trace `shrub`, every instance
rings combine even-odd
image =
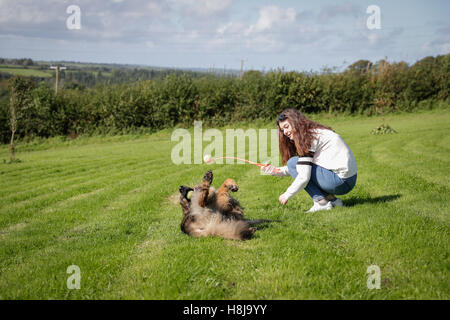
[[[213,125],[222,125],[235,120],[273,119],[285,108],[295,108],[306,113],[327,112],[331,114],[340,113],[376,114],[398,111],[409,111],[419,108],[430,108],[437,101],[448,101],[449,95],[450,54],[436,57],[426,57],[409,67],[405,62],[391,63],[383,60],[373,63],[367,60],[357,61],[341,72],[330,70],[320,73],[303,73],[275,70],[265,73],[253,70],[245,72],[241,78],[206,75],[200,76],[194,73],[168,72],[163,79],[153,78],[152,71],[132,70],[131,74],[137,81],[130,83],[102,84],[92,88],[76,84],[68,84],[55,95],[50,84],[42,83],[30,89],[27,105],[17,132],[18,137],[34,136],[45,137],[60,135],[76,136],[83,133],[109,133],[151,131],[181,125],[192,125],[194,120],[201,120]],[[4,79],[0,84],[0,138],[3,143],[8,142],[10,134],[9,123],[9,98]],[[117,78],[126,77],[119,69],[112,72]],[[154,80],[139,80],[150,78]]]

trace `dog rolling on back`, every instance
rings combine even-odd
[[[245,220],[243,210],[238,201],[229,195],[229,191],[236,192],[239,188],[233,179],[227,179],[218,190],[211,186],[213,175],[211,171],[207,171],[203,178],[203,183],[192,188],[184,186],[180,186],[180,202],[183,212],[183,219],[181,225],[181,230],[188,235],[196,237],[219,236],[227,239],[242,240],[251,238],[256,230],[253,226],[265,222],[271,222],[271,220],[259,219],[261,220]]]

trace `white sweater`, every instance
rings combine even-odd
[[[336,133],[327,129],[316,129],[314,134],[315,138],[312,143],[310,150],[314,157],[306,156],[300,156],[296,166],[298,175],[291,185],[283,195],[286,199],[290,198],[301,190],[306,187],[310,179],[311,173],[311,162],[334,172],[341,178],[345,179],[354,176],[357,172],[356,161],[350,149],[340,136]],[[287,166],[279,168],[281,173],[275,175],[281,176],[285,176],[289,175]]]

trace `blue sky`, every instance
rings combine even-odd
[[[412,63],[426,56],[450,53],[450,0],[411,1],[401,0],[380,1],[353,0],[345,1],[317,0],[313,1],[293,0],[97,0],[0,0],[0,56],[9,58],[28,57],[37,60],[64,60],[92,62],[140,64],[169,67],[240,69],[240,61],[244,59],[244,69],[268,70],[279,68],[302,71],[318,71],[325,67],[342,68],[359,59],[368,59],[374,62],[387,57],[389,61],[405,61]],[[370,15],[365,11],[369,5],[378,5],[381,13],[381,29],[368,30],[366,22]],[[69,5],[78,5],[81,11],[81,29],[67,29],[66,22],[70,15],[65,12]]]

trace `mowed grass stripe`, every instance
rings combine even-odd
[[[450,207],[448,201],[449,188],[439,183],[439,176],[444,172],[437,173],[437,182],[432,179],[423,179],[421,173],[415,172],[408,167],[404,168],[400,168],[400,166],[386,165],[385,162],[378,162],[374,159],[376,163],[371,170],[374,172],[386,172],[389,167],[390,174],[381,173],[377,178],[377,184],[381,183],[385,186],[385,190],[391,190],[393,195],[398,194],[403,208],[409,208],[410,212],[425,217],[445,223],[450,223],[450,218],[448,214]],[[392,181],[396,182],[394,185]]]
[[[2,197],[2,200],[12,200],[14,201],[23,199],[24,200],[29,197],[28,192],[34,192],[42,190],[46,188],[50,188],[63,182],[69,184],[78,180],[84,180],[88,177],[94,177],[99,174],[103,174],[104,172],[109,170],[113,171],[122,168],[129,168],[131,164],[135,164],[135,162],[131,162],[129,163],[124,163],[107,166],[108,165],[103,165],[97,166],[91,170],[85,171],[82,167],[77,171],[73,171],[67,174],[61,176],[50,178],[46,178],[40,181],[38,179],[30,181],[14,188],[10,188],[8,193],[4,193],[5,197]],[[14,191],[19,189],[21,187],[29,190],[24,190],[20,192]],[[142,164],[146,164],[152,161],[141,162]],[[40,190],[35,190],[36,186]]]
[[[32,190],[30,196],[27,195],[23,198],[19,197],[16,201],[11,201],[13,206],[19,206],[23,203],[29,203],[34,200],[38,200],[42,198],[46,198],[55,195],[64,190],[66,190],[62,188],[68,187],[68,189],[74,188],[82,184],[86,184],[88,182],[95,182],[99,179],[104,178],[104,180],[108,180],[107,172],[97,170],[96,174],[86,174],[75,179],[68,179],[69,181],[62,180],[64,181],[55,184],[57,191],[55,191],[55,187],[50,187],[46,191],[44,187],[37,190]],[[146,169],[141,164],[137,164],[126,168],[126,171],[123,167],[123,170],[120,174],[133,172]],[[147,164],[148,168],[152,168],[152,164]],[[4,209],[8,208],[8,206],[4,206],[0,212]]]
[[[100,173],[96,178],[74,184],[62,190],[55,191],[45,194],[7,206],[2,207],[0,210],[0,226],[4,226],[6,224],[14,224],[21,219],[32,215],[29,209],[36,208],[38,213],[45,208],[58,202],[66,200],[77,195],[81,192],[90,192],[95,189],[102,188],[106,185],[113,183],[115,178],[124,177],[128,177],[129,179],[133,179],[132,175],[140,172],[146,169],[139,165],[138,165],[131,169],[112,175],[107,175],[107,173]]]
[[[39,169],[41,165],[45,165],[47,161],[55,159],[71,159],[82,160],[86,163],[94,162],[98,160],[111,159],[126,158],[127,160],[134,159],[134,153],[143,154],[149,156],[154,155],[158,156],[161,154],[155,151],[153,144],[159,145],[162,147],[167,147],[167,144],[160,141],[156,141],[150,137],[146,137],[140,138],[140,141],[133,140],[131,136],[123,136],[124,141],[117,143],[108,144],[95,142],[89,143],[85,139],[75,140],[73,145],[63,145],[58,147],[45,150],[19,152],[21,146],[15,148],[19,153],[21,158],[32,161],[34,165],[24,163],[20,163],[15,166],[8,165],[3,167],[8,172],[12,174],[19,172],[23,172],[29,169]],[[147,144],[147,149],[143,148],[141,144]],[[8,153],[8,148],[3,148],[4,152]]]
[[[69,185],[80,180],[84,180],[87,177],[95,177],[104,174],[104,172],[114,171],[125,167],[130,168],[130,164],[135,164],[132,168],[145,165],[149,165],[144,169],[150,170],[159,168],[161,160],[158,159],[154,160],[145,160],[138,162],[131,162],[128,164],[122,163],[109,166],[105,166],[103,165],[89,171],[79,170],[83,174],[75,173],[77,174],[72,173],[69,175],[65,175],[57,178],[59,178],[57,183],[54,179],[49,179],[50,183],[43,183],[48,180],[41,181],[43,182],[38,181],[28,184],[22,184],[23,187],[31,190],[26,190],[19,192],[9,191],[2,199],[2,201],[11,202],[16,201],[25,200],[32,196],[47,192],[57,185],[60,187],[65,185]],[[40,190],[30,189],[38,187]],[[65,182],[62,185],[59,181]]]
[[[398,170],[405,171],[429,181],[435,184],[439,184],[446,187],[450,186],[448,175],[442,174],[448,167],[449,161],[437,160],[432,154],[439,154],[439,152],[436,148],[433,152],[423,152],[422,156],[414,152],[404,151],[405,143],[394,138],[388,143],[375,145],[372,150],[375,160],[386,165],[398,168]],[[430,140],[438,139],[439,135],[437,132],[432,135],[430,131],[427,135]],[[391,159],[403,159],[400,163]],[[411,139],[409,142],[417,140]]]
[[[24,186],[25,187],[29,185],[40,181],[44,181],[48,180],[53,181],[57,178],[59,179],[72,176],[75,174],[92,172],[96,170],[101,166],[107,164],[115,164],[114,167],[116,167],[121,164],[126,166],[130,164],[134,164],[136,161],[130,161],[122,162],[118,161],[113,163],[111,162],[101,162],[97,161],[90,166],[86,164],[81,163],[76,166],[66,166],[62,161],[57,161],[51,164],[51,169],[47,170],[39,170],[32,174],[23,173],[22,175],[15,177],[4,183],[4,187],[3,185],[2,188],[7,188],[7,191],[16,191],[18,188],[18,182],[20,182],[20,186]],[[67,159],[66,163],[71,163],[71,161]],[[10,188],[15,186],[17,188]],[[4,191],[2,194],[6,194]]]
[[[102,170],[113,170],[118,168],[121,166],[125,166],[128,164],[134,164],[138,165],[142,163],[148,163],[152,161],[157,165],[160,159],[154,159],[148,160],[144,158],[143,157],[143,162],[142,160],[138,161],[139,160],[133,161],[135,160],[124,162],[119,160],[114,166],[105,168],[105,165],[101,163],[97,163],[95,167],[96,168],[91,169],[95,172],[98,172]],[[91,170],[87,172],[82,169],[81,170],[83,173],[80,175],[81,177],[90,175]],[[72,177],[75,172],[76,174],[76,171],[72,171],[70,175],[59,177],[59,179],[63,179],[65,177]],[[32,185],[37,182],[40,187],[41,187],[45,180],[40,182],[37,178],[36,180]],[[28,187],[30,186],[28,185],[24,185]]]
[[[77,157],[64,157],[63,160],[54,160],[55,156],[51,158],[51,164],[48,164],[48,160],[41,160],[46,163],[42,168],[34,169],[33,171],[29,172],[25,170],[21,171],[20,170],[16,173],[11,173],[7,171],[9,165],[3,164],[3,168],[2,171],[5,176],[0,187],[9,186],[12,182],[16,182],[18,178],[25,176],[28,178],[36,178],[35,180],[50,178],[61,175],[61,167],[63,167],[70,171],[70,173],[76,172],[80,168],[91,169],[96,167],[100,164],[107,163],[122,163],[120,162],[130,163],[137,162],[142,160],[148,158],[148,154],[143,154],[142,157],[138,157],[130,159],[130,157],[124,156],[113,158],[109,156],[101,157],[94,160],[90,160],[86,161],[84,155],[80,161]],[[161,156],[159,157],[154,157],[154,161],[165,158]],[[77,165],[73,165],[74,161],[76,161]],[[22,165],[22,162],[17,165]],[[58,167],[54,168],[56,164]]]

